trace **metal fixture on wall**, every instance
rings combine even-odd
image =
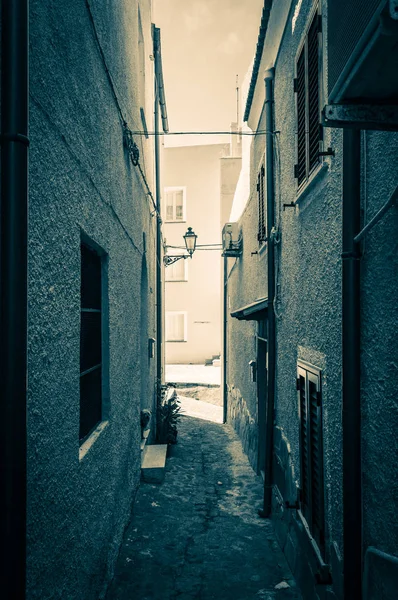
[[[183,237],[184,239],[186,249],[189,254],[171,255],[164,255],[163,260],[166,267],[176,262],[181,259],[185,259],[189,257],[192,258],[193,253],[195,252],[197,236],[193,230],[192,227],[188,227],[187,231]]]

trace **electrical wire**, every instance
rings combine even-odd
[[[148,194],[152,201],[154,207],[154,211],[161,223],[161,216],[159,212],[153,195],[151,191],[145,174],[139,162],[139,151],[138,147],[132,138],[133,132],[129,127],[120,104],[115,85],[106,60],[98,35],[91,7],[89,0],[85,0],[85,4],[88,12],[95,40],[111,90],[123,129],[123,136],[125,145],[129,151],[130,159],[133,165],[138,168],[146,188]]]
[[[260,130],[255,132],[233,131],[191,131],[169,132],[160,132],[158,133],[153,131],[133,130],[131,133],[135,135],[146,136],[151,136],[160,135],[165,137],[170,136],[197,135],[227,135],[248,136],[252,136],[263,135],[267,133],[271,133],[274,135],[280,132],[276,131],[272,132],[268,132],[265,130]]]

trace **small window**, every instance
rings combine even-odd
[[[188,264],[186,259],[181,259],[166,267],[165,272],[165,278],[166,282],[188,282]]]
[[[102,419],[102,278],[102,260],[98,253],[90,247],[82,243],[81,248],[81,315],[80,338],[80,420],[79,437],[81,444]]]
[[[187,312],[166,312],[166,342],[183,342],[187,341]]]
[[[296,95],[297,161],[295,168],[295,175],[299,187],[307,181],[320,162],[320,143],[322,139],[322,130],[320,122],[320,14],[316,11],[307,31],[296,62],[296,78],[294,82],[294,87]]]
[[[182,222],[186,220],[186,209],[185,188],[179,187],[170,187],[165,189],[165,196],[166,222]]]
[[[300,425],[301,497],[300,501],[302,513],[308,524],[311,533],[322,553],[324,553],[325,545],[324,533],[325,529],[324,522],[324,491],[323,458],[322,413],[321,371],[315,367],[299,362],[297,370],[297,384]]]
[[[257,180],[258,213],[258,231],[257,238],[260,246],[266,241],[267,237],[267,210],[265,198],[265,168],[263,163],[260,168],[258,173]]]

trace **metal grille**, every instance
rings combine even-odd
[[[258,174],[257,186],[258,198],[258,208],[259,212],[258,227],[258,241],[261,243],[266,241],[266,217],[265,194],[265,170],[264,165],[262,165]]]
[[[80,417],[79,440],[83,440],[101,420],[102,416],[102,336],[101,325],[102,321],[101,304],[101,258],[96,252],[84,244],[81,244],[81,316],[80,339]]]
[[[385,0],[382,2],[379,0],[350,0],[333,0],[328,2],[328,90],[330,95],[357,44],[377,9],[381,4],[385,4]]]

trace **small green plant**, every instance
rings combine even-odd
[[[178,431],[177,427],[180,416],[180,412],[181,408],[177,393],[175,389],[171,392],[170,389],[174,386],[167,384],[164,386],[158,386],[157,424],[157,442],[161,444],[173,444],[177,443],[177,437]]]

